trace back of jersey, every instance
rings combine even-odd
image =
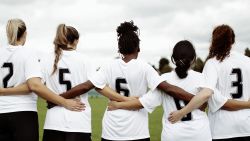
[[[160,77],[154,69],[149,65],[143,61],[136,59],[134,59],[126,63],[121,59],[116,59],[108,65],[101,68],[98,72],[94,77],[90,79],[95,86],[99,88],[103,88],[106,84],[119,93],[125,96],[137,96],[139,97],[146,93],[149,89],[154,90],[158,85],[161,81]],[[103,126],[102,137],[109,140],[132,140],[145,138],[149,138],[148,125],[148,116],[146,111],[144,109],[136,111],[119,110],[111,111],[106,111],[103,120]]]
[[[93,73],[92,67],[86,63],[87,61],[82,54],[75,51],[63,51],[59,61],[57,65],[58,69],[52,75],[55,55],[51,53],[45,58],[41,58],[42,66],[42,70],[44,81],[46,82],[46,86],[54,92],[60,94],[66,91],[79,84],[87,81],[89,76]],[[83,94],[79,97],[84,104],[86,105],[86,109],[81,112],[76,112],[70,111],[62,107],[57,106],[47,111],[46,120],[44,128],[46,129],[50,129],[69,132],[91,132],[91,109],[88,100],[88,93]]]
[[[185,106],[188,102],[178,99],[166,94],[159,90],[154,90],[156,91],[151,92],[147,95],[145,95],[139,99],[141,103],[146,110],[151,113],[157,106],[162,105],[164,110],[164,114],[162,120],[163,129],[162,130],[162,136],[161,140],[164,141],[202,141],[200,140],[207,141],[211,141],[211,134],[209,126],[209,122],[205,112],[198,109],[196,109],[189,113],[177,123],[173,124],[168,121],[169,114],[174,111],[179,110]],[[205,86],[204,79],[201,73],[196,72],[191,70],[189,70],[186,78],[180,79],[177,75],[175,71],[161,75],[164,80],[171,84],[179,87],[192,94],[196,94]]]
[[[249,58],[238,53],[232,52],[229,57],[228,57],[222,62],[220,62],[214,58],[209,60],[206,65],[204,69],[205,75],[210,73],[205,73],[210,71],[212,66],[214,69],[214,74],[206,77],[211,77],[207,79],[209,80],[216,85],[212,86],[219,90],[221,94],[225,97],[229,99],[233,99],[245,101],[248,101],[250,97],[249,93],[250,91],[250,60]],[[220,110],[214,113],[209,113],[212,134],[214,139],[227,138],[233,137],[246,136],[246,135],[250,136],[250,128],[249,130],[250,122],[250,109],[243,109],[245,110],[232,111]],[[216,83],[212,82],[212,81],[216,81]]]
[[[35,52],[25,47],[19,46],[11,46],[6,48],[2,48],[0,52],[0,66],[1,64],[0,73],[1,78],[0,82],[0,86],[4,88],[13,87],[14,87],[26,82],[29,78],[36,77],[41,77],[41,72],[37,57]],[[0,113],[4,113],[22,111],[37,111],[36,105],[37,97],[34,93],[29,93],[25,95],[22,95],[0,96]]]

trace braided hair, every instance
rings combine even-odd
[[[74,43],[74,41],[79,39],[79,34],[77,30],[73,27],[71,26],[67,26],[64,24],[60,24],[57,29],[57,31],[56,36],[54,40],[55,50],[54,48],[55,57],[54,62],[52,75],[53,74],[55,73],[57,69],[57,65],[60,59],[62,52],[62,50],[66,50],[73,49],[68,46]]]

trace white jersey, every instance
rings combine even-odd
[[[99,70],[96,75],[92,78],[90,80],[95,86],[102,89],[106,85],[117,91],[117,92],[126,96],[141,96],[147,93],[148,89],[154,90],[162,81],[157,73],[150,65],[145,62],[138,59],[134,59],[126,63],[121,59],[116,59],[109,64]],[[145,109],[140,109],[142,110],[134,111],[122,110],[108,111],[106,110],[103,118],[102,125],[102,138],[110,140],[134,140],[138,139],[149,138],[148,119],[148,114]]]
[[[54,61],[55,55],[51,54],[45,58],[41,60],[43,77],[47,87],[57,94],[60,94],[64,92],[81,83],[86,82],[93,71],[91,66],[87,64],[86,58],[84,59],[83,55],[75,51],[62,51],[61,57],[58,63],[58,68],[56,72],[52,75]],[[91,109],[88,100],[88,93],[80,95],[81,102],[85,104],[86,107],[84,111],[80,112],[76,112],[68,110],[61,106],[57,106],[47,110],[46,118],[45,122],[44,129],[48,129],[67,132],[78,132],[91,133]]]
[[[26,82],[26,80],[27,80],[33,77],[40,77],[41,79],[41,72],[40,67],[36,53],[29,48],[21,46],[8,46],[10,47],[0,49],[0,79],[1,77],[0,83],[0,87],[4,87],[5,88],[10,87],[14,87]],[[33,93],[28,93],[30,94],[22,95],[0,96],[0,113],[6,113],[22,111],[37,111],[37,95]]]
[[[222,96],[228,99],[233,99],[245,101],[249,101],[250,83],[250,59],[247,57],[233,51],[226,59],[221,62],[214,58],[208,60],[205,65],[203,72],[207,83],[210,89],[214,90],[218,89],[218,90]],[[218,96],[215,96],[210,99],[209,106],[212,110],[209,110],[209,117],[212,134],[213,139],[219,139],[232,138],[237,137],[250,136],[250,109],[247,109],[235,111],[228,111],[219,109],[227,100],[218,100]]]
[[[151,113],[157,106],[162,105],[164,110],[164,114],[162,119],[163,127],[161,136],[161,140],[164,141],[211,141],[212,139],[210,130],[209,126],[209,122],[206,113],[198,109],[193,110],[192,112],[188,114],[180,121],[174,124],[170,123],[168,120],[169,114],[174,111],[178,110],[185,106],[189,102],[185,102],[172,97],[158,90],[151,92],[150,90],[149,94],[145,95],[139,99],[141,103],[146,110]],[[204,78],[200,73],[190,70],[187,77],[181,80],[177,75],[175,71],[169,72],[171,73],[166,73],[161,76],[164,80],[171,84],[175,85],[182,88],[190,93],[195,94],[200,90],[200,88],[205,86],[203,82],[204,82]]]

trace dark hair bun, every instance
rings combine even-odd
[[[120,24],[120,26],[118,26],[117,30],[118,36],[120,36],[127,33],[132,32],[136,32],[138,29],[139,28],[135,25],[134,25],[133,21],[128,22],[124,21],[126,22]]]
[[[187,40],[184,40],[180,41],[175,45],[173,49],[173,53],[171,58],[172,62],[176,65],[175,71],[178,76],[178,77],[182,79],[187,77],[188,73],[188,69],[189,69],[192,63],[196,58],[196,53],[194,48],[191,42]]]

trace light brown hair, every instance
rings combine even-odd
[[[79,38],[79,34],[77,30],[73,27],[71,26],[67,26],[64,24],[60,24],[57,29],[56,38],[55,36],[54,43],[55,47],[54,54],[55,52],[55,57],[53,69],[52,75],[53,74],[55,73],[57,69],[57,65],[59,61],[61,56],[62,50],[68,50],[72,49],[69,45],[73,44],[75,40],[78,40]]]

